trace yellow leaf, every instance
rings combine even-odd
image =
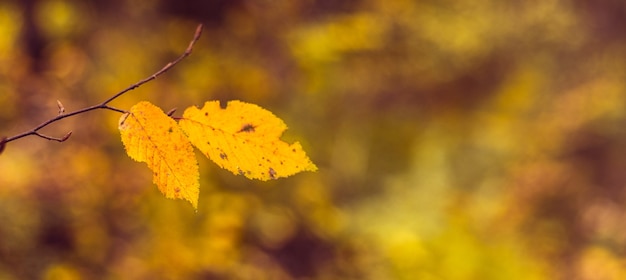
[[[309,159],[298,142],[291,145],[280,140],[280,136],[287,127],[282,120],[278,118],[270,112],[258,106],[239,101],[230,101],[223,110],[220,106],[219,101],[208,101],[201,110],[194,106],[187,108],[179,124],[188,136],[191,143],[199,149],[209,158],[225,169],[252,179],[266,180],[289,176],[302,171],[314,171],[318,169]]]
[[[186,199],[197,209],[199,190],[199,174],[197,161],[194,154],[192,145],[174,120],[167,116],[161,109],[146,101],[142,101],[133,106],[128,113],[124,114],[120,119],[119,128],[122,140],[129,156],[133,159],[140,162],[146,162],[148,166],[153,172],[153,181],[167,198],[180,199]]]

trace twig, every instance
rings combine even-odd
[[[38,132],[41,129],[53,123],[66,118],[98,109],[106,109],[122,113],[125,113],[126,111],[109,106],[108,103],[109,103],[122,95],[141,86],[142,85],[155,79],[159,76],[166,72],[188,56],[190,55],[196,42],[199,40],[203,26],[201,24],[197,26],[194,36],[184,53],[175,60],[166,64],[163,68],[148,77],[133,84],[100,103],[95,105],[91,106],[71,112],[65,114],[65,109],[61,102],[57,100],[59,111],[57,116],[46,121],[26,132],[10,137],[4,137],[0,139],[0,154],[5,148],[7,143],[14,141],[27,136],[34,135],[44,139],[62,142],[66,141],[71,135],[73,131],[69,131],[65,136],[58,138],[45,135]]]

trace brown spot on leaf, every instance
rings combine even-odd
[[[276,175],[277,175],[274,169],[270,167],[268,173],[271,179],[276,179]]]
[[[219,154],[220,158],[224,160],[227,160],[228,156],[224,153],[223,152]]]
[[[255,126],[251,124],[244,124],[240,130],[237,132],[243,132],[250,133],[255,131]]]

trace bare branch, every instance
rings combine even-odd
[[[60,138],[53,137],[42,134],[38,132],[34,132],[33,136],[34,135],[35,135],[41,138],[45,139],[59,142],[63,142],[67,140],[72,134],[72,131],[69,131],[66,135]]]
[[[175,60],[167,64],[160,70],[148,77],[134,84],[119,92],[103,102],[102,104],[105,105],[115,99],[127,92],[136,88],[150,81],[155,79],[162,74],[166,72],[181,61],[191,54],[194,45],[199,39],[202,32],[203,25],[201,23],[196,29],[193,39],[190,42],[187,48],[184,53]]]
[[[203,25],[201,24],[197,26],[197,27],[193,37],[184,53],[173,61],[168,63],[158,71],[144,79],[133,84],[100,103],[68,113],[65,113],[65,109],[61,102],[57,100],[57,105],[59,109],[57,116],[42,123],[30,130],[14,136],[0,138],[0,154],[9,142],[14,141],[27,136],[34,135],[49,140],[64,142],[71,136],[72,132],[68,132],[64,137],[58,138],[48,136],[37,132],[41,129],[57,121],[59,121],[65,118],[99,109],[106,109],[122,113],[125,113],[126,111],[109,106],[107,104],[124,94],[141,86],[142,85],[155,79],[159,76],[166,72],[188,56],[190,55],[196,42],[198,41],[202,33]]]
[[[125,113],[128,111],[123,110],[113,107],[106,105],[101,108],[103,109],[107,109],[113,111],[115,111],[121,113]]]

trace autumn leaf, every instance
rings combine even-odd
[[[197,209],[199,190],[199,174],[197,161],[191,144],[176,122],[165,114],[161,109],[145,100],[133,106],[128,113],[124,114],[120,119],[119,128],[122,140],[129,156],[133,159],[140,162],[146,162],[148,166],[153,172],[153,181],[167,198],[178,199],[186,199]]]
[[[192,106],[186,109],[179,124],[188,136],[191,143],[221,167],[237,174],[243,175],[252,179],[266,180],[289,176],[302,171],[314,171],[318,169],[309,159],[298,142],[291,144],[281,141],[280,137],[287,128],[283,121],[270,112],[256,105],[238,101],[229,101],[225,109],[221,109],[219,101],[208,101],[202,109]]]

